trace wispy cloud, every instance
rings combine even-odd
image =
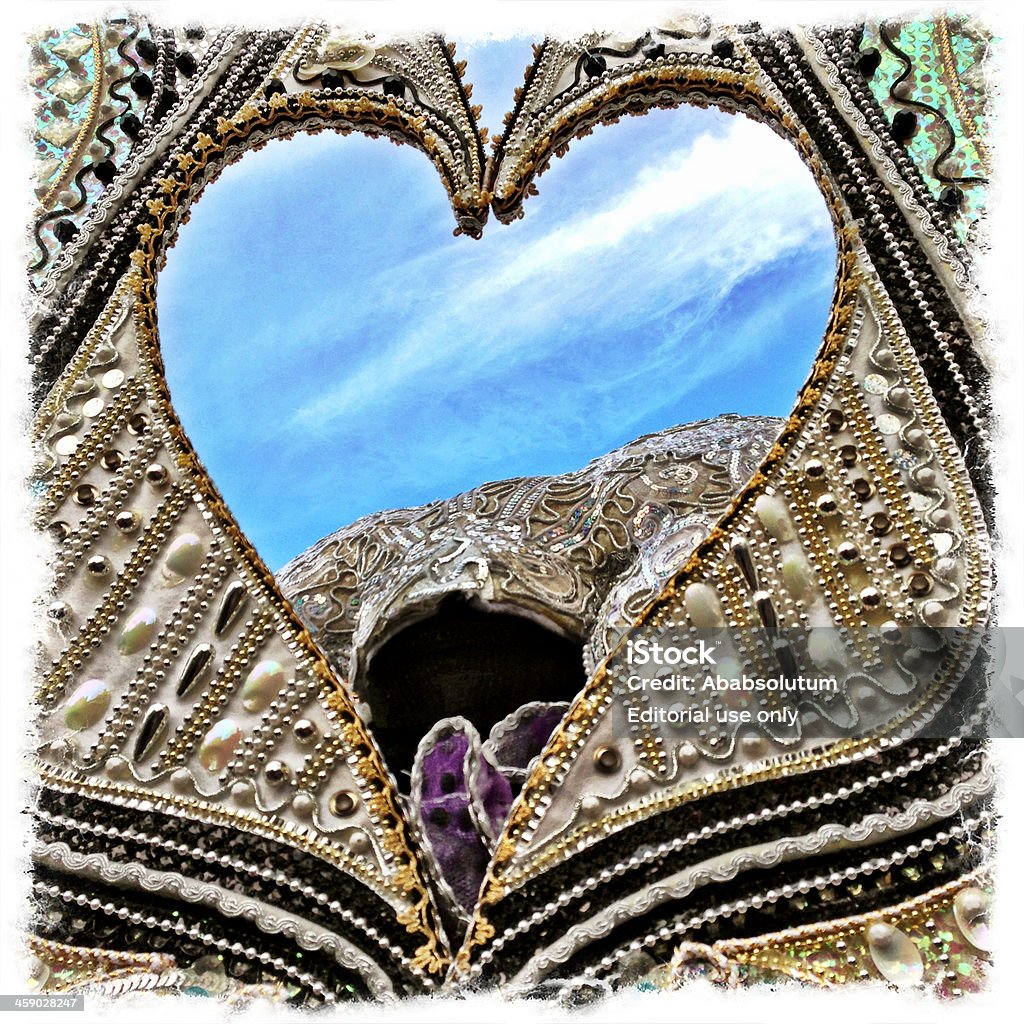
[[[655,166],[644,168],[627,187],[605,204],[512,245],[499,238],[486,254],[470,253],[452,263],[449,253],[430,268],[431,284],[397,330],[356,367],[346,366],[338,381],[297,410],[290,425],[326,432],[334,423],[401,394],[407,385],[433,375],[452,388],[499,360],[506,369],[535,360],[538,350],[549,351],[559,324],[569,316],[589,313],[597,321],[624,324],[650,312],[650,275],[656,275],[675,306],[699,297],[722,298],[742,279],[816,238],[820,244],[821,218],[806,215],[824,205],[808,172],[796,161],[789,145],[747,119],[735,118],[724,136],[701,135],[685,151],[671,153]],[[401,267],[388,270],[389,286],[374,301],[386,310],[390,294],[407,293],[410,275]],[[424,257],[417,258],[416,277],[424,276]]]

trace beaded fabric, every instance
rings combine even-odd
[[[771,32],[687,14],[627,40],[600,35],[539,42],[502,134],[489,148],[453,45],[436,36],[386,42],[311,23],[293,31],[170,29],[135,16],[43,34],[32,41],[32,84],[43,104],[32,273],[37,525],[55,537],[51,607],[39,667],[33,954],[42,991],[155,989],[316,1004],[492,986],[572,1000],[617,988],[676,987],[698,973],[725,987],[787,978],[824,986],[879,980],[955,995],[980,986],[988,959],[993,769],[973,731],[979,654],[970,632],[989,621],[991,497],[985,441],[989,410],[967,249],[985,198],[983,30],[967,19]],[[492,483],[436,506],[381,515],[325,539],[274,578],[242,533],[192,448],[170,401],[159,350],[155,278],[189,208],[223,166],[271,138],[326,129],[384,137],[420,148],[438,169],[462,235],[520,217],[546,166],[595,126],[689,101],[761,119],[791,141],[816,178],[835,221],[839,258],[830,322],[806,384],[787,420],[722,418],[641,439],[566,477]],[[581,646],[580,688],[503,714],[484,739],[472,721],[449,715],[415,745],[409,786],[400,785],[364,701],[369,657],[387,644],[399,620],[468,593],[542,619]],[[764,629],[824,627],[844,637],[832,660],[859,736],[829,741],[811,728],[673,736],[643,727],[624,739],[612,725],[625,638],[657,638],[664,628],[728,628],[751,661],[778,673],[757,638]],[[928,648],[918,637],[954,627],[969,640]],[[965,727],[934,731],[951,702]],[[776,648],[782,668],[815,651]],[[835,717],[823,698],[812,720]],[[659,472],[678,480],[666,498]]]

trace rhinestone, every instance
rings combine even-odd
[[[77,487],[73,493],[73,499],[75,503],[81,506],[88,507],[94,505],[98,499],[99,495],[99,491],[97,487],[91,484],[82,484]]]
[[[905,544],[901,543],[894,543],[888,550],[888,557],[891,563],[897,567],[903,567],[909,564],[912,560],[909,550]]]
[[[245,585],[236,579],[227,587],[219,609],[214,629],[215,635],[222,636],[241,608],[246,596]]]
[[[108,575],[111,571],[112,566],[110,562],[105,556],[99,555],[93,555],[87,560],[86,567],[88,572],[95,577],[103,577]]]
[[[146,414],[141,412],[132,415],[127,422],[127,430],[133,435],[138,436],[147,430],[150,424],[150,417]]]
[[[120,451],[114,450],[107,450],[102,455],[100,461],[103,468],[112,471],[119,469],[124,464],[124,457]]]
[[[346,817],[351,815],[356,809],[358,805],[358,798],[354,792],[347,790],[340,790],[332,795],[329,802],[329,807],[332,814],[339,817]]]
[[[185,697],[201,679],[212,662],[214,653],[211,645],[203,642],[193,649],[185,666],[181,673],[176,689],[177,697]]]
[[[125,510],[118,513],[115,518],[114,523],[117,529],[124,533],[132,533],[136,531],[140,524],[140,516],[136,511]]]
[[[622,761],[619,751],[613,746],[607,745],[603,745],[596,750],[593,755],[593,762],[598,771],[605,774],[610,774],[615,772],[621,767]]]
[[[317,726],[307,718],[303,718],[296,721],[293,726],[293,732],[299,742],[306,744],[313,742],[318,737],[318,731]]]
[[[843,445],[838,450],[838,455],[841,462],[844,466],[849,467],[857,463],[859,457],[857,449],[854,445]]]
[[[166,467],[158,463],[152,463],[146,468],[145,475],[148,482],[155,486],[161,486],[166,484],[169,475]]]
[[[749,547],[743,540],[737,539],[733,542],[731,550],[748,586],[752,590],[758,589],[758,577],[756,567]]]
[[[149,754],[160,740],[166,731],[169,719],[169,710],[164,704],[156,704],[148,709],[141,725],[133,750],[133,760],[139,762]]]
[[[80,34],[76,31],[69,31],[63,37],[59,43],[53,47],[53,52],[68,62],[72,62],[81,58],[93,47],[91,38]]]

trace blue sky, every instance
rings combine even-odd
[[[187,432],[243,528],[274,571],[321,537],[371,511],[426,503],[498,477],[566,472],[644,433],[724,412],[787,415],[812,361],[826,324],[836,250],[825,204],[792,147],[761,124],[713,110],[688,107],[625,120],[581,140],[537,182],[541,193],[527,201],[525,218],[507,227],[491,218],[480,241],[454,237],[446,193],[430,161],[411,147],[328,133],[272,143],[226,170],[195,207],[158,280],[161,340],[172,397]],[[459,49],[494,133],[530,54],[529,44],[519,41]]]

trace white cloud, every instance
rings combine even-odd
[[[813,179],[788,142],[746,117],[736,117],[722,136],[700,135],[691,145],[642,170],[628,186],[598,209],[587,211],[533,239],[524,233],[511,240],[498,224],[490,225],[491,235],[463,250],[451,246],[438,259],[416,257],[409,266],[394,268],[379,280],[383,290],[374,297],[385,323],[390,301],[406,307],[411,283],[429,273],[438,290],[391,339],[384,334],[357,366],[339,365],[340,379],[298,410],[291,423],[322,435],[423,381],[450,388],[478,376],[496,359],[508,365],[530,362],[557,340],[554,329],[566,317],[586,308],[596,323],[628,323],[651,315],[650,303],[659,293],[644,277],[655,273],[662,301],[676,306],[696,298],[712,306],[747,275],[806,244],[820,244],[824,205]],[[647,251],[651,239],[657,238],[658,252]]]

